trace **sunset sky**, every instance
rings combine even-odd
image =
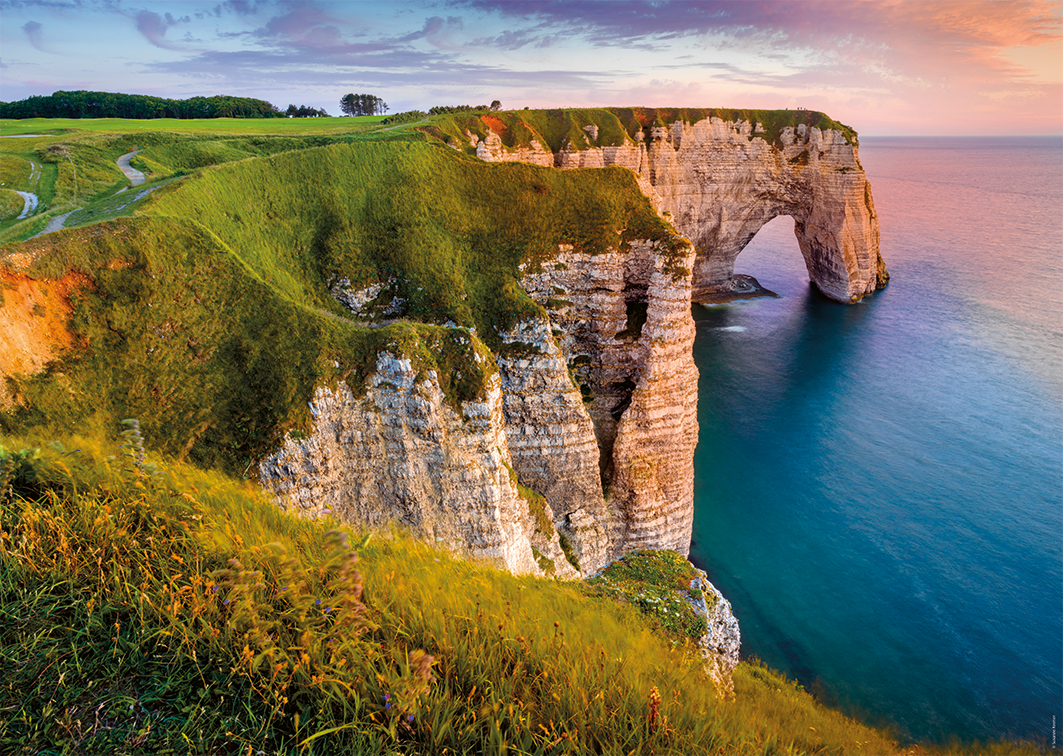
[[[218,94],[257,97],[285,108],[289,103],[313,105],[339,116],[338,100],[348,91],[382,96],[393,112],[442,104],[482,104],[498,98],[506,108],[616,105],[818,109],[868,135],[1063,134],[1063,2],[962,0],[691,0],[650,2],[638,0],[472,0],[345,2],[291,2],[135,0],[0,0],[0,100],[11,101],[64,89],[118,91],[178,98]]]

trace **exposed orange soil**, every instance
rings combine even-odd
[[[490,115],[484,115],[480,117],[496,134],[501,135],[508,130],[507,127],[498,117]]]
[[[14,398],[8,395],[5,377],[19,374],[32,374],[38,372],[62,352],[75,345],[75,337],[68,327],[72,310],[71,297],[75,292],[92,285],[91,280],[82,274],[72,272],[58,279],[35,280],[23,274],[0,267],[0,367],[0,407],[10,406]]]

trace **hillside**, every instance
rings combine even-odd
[[[33,753],[45,748],[82,753],[242,753],[246,747],[271,752],[339,753],[634,753],[895,752],[890,739],[821,706],[792,683],[757,664],[742,664],[735,676],[736,699],[723,702],[680,638],[661,633],[635,612],[576,584],[514,576],[459,559],[404,538],[332,532],[335,522],[310,522],[285,515],[249,485],[176,463],[139,458],[135,433],[121,450],[77,438],[36,448],[16,439],[3,453],[0,601],[0,750]]]

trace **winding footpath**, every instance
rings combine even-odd
[[[33,193],[16,190],[14,191],[22,198],[24,203],[23,209],[16,219],[17,221],[25,218],[35,211],[39,203],[37,195]]]
[[[35,193],[15,190],[18,195],[22,197],[24,204],[22,212],[17,216],[16,220],[20,220],[27,217],[35,211],[39,204],[39,198]],[[35,186],[39,179],[41,172],[40,166],[29,160],[31,168],[31,173],[27,183]]]
[[[131,167],[129,160],[141,150],[135,150],[119,157],[116,161],[116,163],[125,176],[129,179],[132,187],[138,186],[144,183],[146,178],[144,173]]]

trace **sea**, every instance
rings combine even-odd
[[[1063,736],[1063,139],[1058,137],[864,138],[859,155],[871,184],[891,284],[854,306],[830,302],[810,285],[789,216],[771,220],[739,255],[735,267],[780,296],[695,308],[700,435],[695,458],[695,515],[691,558],[730,601],[741,628],[742,652],[790,675],[821,700],[864,721],[890,728],[898,738],[945,742],[1024,738],[1061,748]]]

